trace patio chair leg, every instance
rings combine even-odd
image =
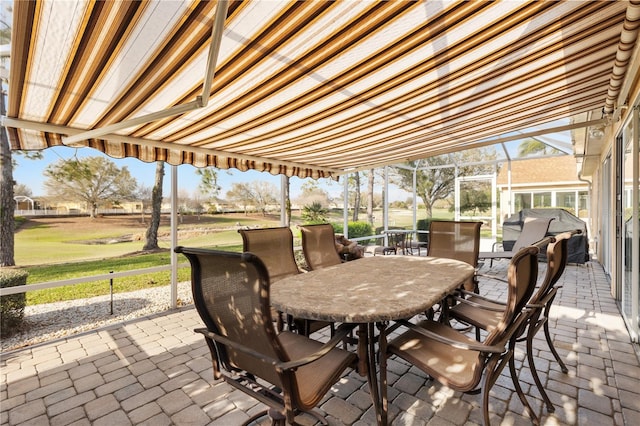
[[[568,373],[568,369],[556,350],[550,335],[549,324],[548,326],[548,321],[545,321],[544,326],[544,334],[550,350],[556,360],[560,366],[562,372],[566,374]]]
[[[490,425],[489,414],[488,410],[489,404],[489,389],[485,389],[485,386],[483,386],[482,391],[482,402],[481,402],[483,409],[483,425],[486,426]]]
[[[547,413],[553,413],[556,409],[548,396],[540,380],[534,360],[533,351],[533,339],[539,328],[539,326],[532,329],[530,326],[529,331],[527,334],[526,344],[527,358],[532,375],[537,388],[542,397],[547,408]]]
[[[524,407],[532,421],[532,423],[536,426],[540,424],[540,420],[534,412],[525,395],[519,383],[518,376],[515,367],[515,358],[511,354],[509,361],[509,365],[510,375],[515,388],[516,392]]]

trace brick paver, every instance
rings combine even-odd
[[[209,351],[201,336],[192,331],[202,323],[192,307],[186,307],[75,336],[2,354],[0,366],[0,425],[52,424],[137,425],[231,425],[240,423],[265,407],[224,382],[213,380]],[[567,266],[550,320],[553,337],[558,351],[569,368],[569,374],[562,373],[550,352],[541,332],[535,339],[536,367],[554,405],[555,413],[547,412],[537,391],[521,347],[516,354],[521,383],[535,412],[540,415],[542,425],[640,425],[640,366],[636,345],[631,344],[616,304],[609,294],[609,285],[598,263]],[[390,419],[397,425],[464,425],[481,423],[480,396],[460,394],[427,379],[420,371],[400,359],[390,358],[388,365]],[[369,425],[375,422],[367,381],[354,372],[348,372],[319,405],[331,425]],[[505,369],[490,395],[490,412],[493,423],[530,424]],[[496,297],[505,297],[499,282],[481,280],[481,292]],[[490,272],[494,274],[504,273],[507,262],[498,262]],[[306,416],[300,419],[301,424],[314,425],[315,419]],[[262,418],[257,425],[269,424]]]

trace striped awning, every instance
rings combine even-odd
[[[302,177],[334,177],[348,171],[367,169],[485,145],[490,138],[594,111],[610,112],[627,69],[615,59],[629,44],[622,36],[629,22],[627,9],[640,7],[637,1],[543,1],[283,1],[255,0],[223,2],[205,1],[23,1],[14,2],[8,113],[2,122],[8,127],[12,149],[37,150],[58,145],[89,146],[116,158],[136,157],[142,160],[224,168],[253,169]]]

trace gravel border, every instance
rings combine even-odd
[[[111,296],[107,295],[84,299],[28,306],[25,307],[23,324],[20,331],[10,337],[1,339],[1,352],[6,352],[73,335],[133,319],[168,310],[170,306],[171,289],[169,285],[165,286],[123,293],[113,294],[113,316],[111,312]],[[190,282],[178,283],[178,306],[193,304]]]

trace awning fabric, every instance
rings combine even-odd
[[[382,1],[244,1],[229,2],[208,103],[200,108],[77,142],[76,146],[89,146],[116,158],[135,157],[147,162],[161,160],[174,164],[260,170],[300,177],[333,177],[351,170],[361,170],[484,145],[489,138],[605,107],[629,1],[582,2]],[[12,149],[35,150],[63,144],[65,137],[197,101],[203,91],[217,1],[47,1],[15,1],[14,6],[8,112],[6,120]]]

